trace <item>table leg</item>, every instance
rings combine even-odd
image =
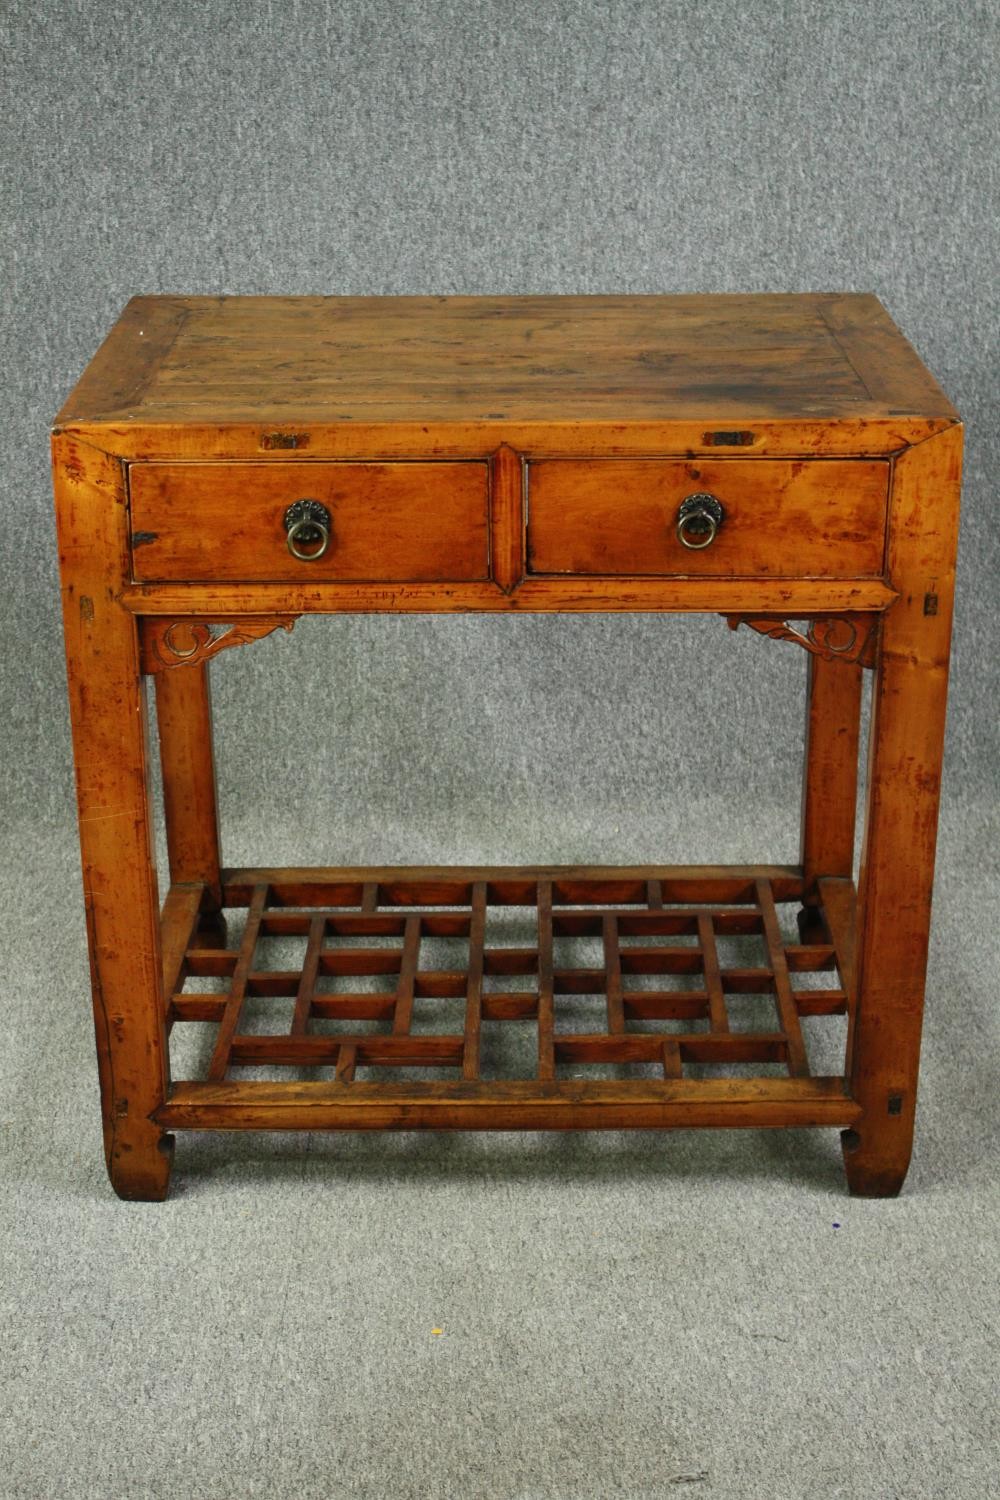
[[[168,1084],[168,1057],[162,989],[158,896],[149,808],[146,705],[136,621],[117,601],[128,567],[124,480],[121,462],[66,433],[53,436],[70,709],[76,771],[81,852],[107,1170],[116,1192],[123,1198],[157,1200],[167,1196],[174,1140],[150,1119],[165,1100]]]
[[[208,664],[198,663],[160,671],[154,677],[164,797],[164,809],[171,883],[203,883],[207,887],[206,903],[198,926],[202,944],[226,947],[226,923],[221,913],[220,848]]]
[[[857,662],[832,661],[810,654],[807,659],[807,704],[801,823],[801,857],[805,886],[798,925],[803,943],[827,941],[819,909],[820,901],[816,881],[821,877],[852,878],[853,871],[862,678],[862,668]]]
[[[900,596],[883,617],[874,687],[860,899],[858,1004],[849,1064],[851,1093],[865,1111],[856,1128],[843,1133],[844,1157],[850,1191],[859,1196],[893,1196],[900,1190],[909,1165],[914,1124],[947,691],[962,430],[957,425],[905,451],[895,463],[888,573]]]

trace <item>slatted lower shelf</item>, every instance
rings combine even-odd
[[[164,994],[172,1045],[202,1033],[190,1055],[199,1075],[174,1083],[156,1119],[171,1128],[272,1129],[502,1129],[659,1128],[683,1125],[850,1125],[859,1115],[842,1075],[811,1075],[802,1018],[846,1015],[848,1048],[853,1027],[854,893],[850,880],[820,881],[822,941],[803,943],[788,933],[804,888],[799,867],[744,867],[584,867],[289,870],[226,870],[222,881],[228,945],[205,924],[207,890],[197,885],[172,886],[163,911]]]

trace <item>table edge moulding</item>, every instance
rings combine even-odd
[[[165,1198],[176,1130],[525,1129],[838,1126],[850,1191],[884,1197],[900,1191],[912,1153],[947,692],[962,451],[960,417],[875,296],[847,293],[665,296],[387,297],[133,297],[53,421],[51,445],[86,916],[106,1164],[121,1198]],[[807,682],[800,855],[795,865],[231,868],[220,851],[208,663],[312,613],[700,612],[801,653]],[[146,682],[154,684],[170,873],[160,889],[151,820]],[[871,672],[872,706],[858,880],[854,836],[864,672]],[[843,1069],[816,1075],[809,1065],[810,1036],[840,1016]],[[172,1047],[201,1038],[195,1076],[177,1076]],[[297,943],[297,967],[267,966],[274,939]],[[450,969],[433,956],[447,938],[465,955]],[[507,1050],[528,1023],[529,1056]]]

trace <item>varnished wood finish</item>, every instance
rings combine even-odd
[[[854,1040],[857,1015],[857,902],[853,881],[847,877],[819,879],[817,886],[822,909],[812,908],[817,916],[817,924],[829,932],[838,960],[838,965],[846,1001],[848,1028],[845,1049],[845,1075],[850,1080],[853,1070]]]
[[[266,884],[272,906],[353,906],[359,903],[366,886],[374,887],[381,904],[468,904],[476,883],[485,881],[491,902],[519,906],[534,900],[534,888],[540,881],[550,883],[555,906],[587,902],[617,904],[649,903],[648,882],[657,883],[659,900],[692,903],[714,899],[728,902],[751,901],[757,878],[767,879],[778,901],[793,900],[803,892],[799,866],[773,865],[746,866],[525,866],[513,871],[506,867],[474,866],[411,867],[402,881],[398,867],[263,868],[227,868],[222,872],[225,905],[249,905],[254,888]]]
[[[509,594],[523,575],[525,515],[523,466],[520,456],[509,446],[503,443],[491,458],[490,495],[490,575],[505,594]]]
[[[457,297],[342,298],[138,297],[132,300],[55,420],[60,428],[101,428],[101,445],[126,457],[340,457],[485,456],[505,442],[517,451],[574,455],[703,452],[719,457],[718,431],[752,432],[752,453],[886,455],[953,423],[957,414],[874,296],[806,293],[769,295]]]
[[[181,991],[187,976],[187,953],[199,947],[199,930],[206,894],[211,901],[211,889],[201,884],[172,884],[164,902],[161,919],[161,938],[164,1012],[168,1030],[173,1020],[171,1001],[174,994]],[[223,930],[219,935],[219,942],[225,944],[226,936]]]
[[[162,969],[155,855],[149,818],[146,707],[135,620],[119,607],[115,596],[125,574],[128,545],[123,477],[120,463],[71,436],[55,434],[52,440],[70,706],[76,773],[80,841],[107,1168],[114,1188],[122,1198],[163,1199],[168,1189],[173,1141],[151,1118],[166,1097],[169,1069],[162,999]]]
[[[147,674],[156,674],[180,668],[200,668],[221,651],[263,638],[278,629],[292,630],[296,617],[292,615],[249,616],[238,619],[223,619],[213,612],[212,623],[175,614],[167,618],[148,617],[140,619],[140,662],[142,671]]]
[[[244,581],[311,580],[440,581],[485,579],[488,575],[488,472],[486,463],[340,464],[265,462],[254,464],[133,464],[129,470],[134,576],[138,581],[211,579]],[[333,521],[325,555],[303,562],[289,552],[283,518],[290,505],[305,497],[325,505]]]
[[[876,298],[851,293],[681,297],[343,298],[135,297],[55,418],[52,445],[95,1023],[108,1170],[122,1197],[163,1198],[169,1185],[171,1129],[589,1128],[840,1125],[852,1192],[898,1192],[912,1143],[950,635],[961,435],[956,413]],[[389,612],[712,612],[809,653],[801,860],[795,866],[227,869],[220,862],[206,662],[308,613]],[[160,919],[149,820],[143,679],[155,675],[171,879]],[[287,553],[283,512],[297,498],[317,498],[332,511],[331,548],[320,561],[300,563]],[[876,668],[860,892],[851,881],[861,673]],[[710,548],[687,552],[675,539],[676,508],[688,492],[717,492],[727,518]],[[802,1018],[848,1017],[844,1072],[811,1077]],[[216,1028],[205,1078],[170,1082],[169,1037],[192,1021]],[[498,1071],[496,1040],[530,1031],[528,1074]],[[447,937],[466,946],[455,968],[425,966],[423,942]],[[258,954],[271,936],[302,944],[295,966],[274,970]],[[770,996],[771,1016],[740,1026],[743,997]],[[497,941],[496,922],[527,909],[528,929]],[[241,940],[228,947],[224,913],[247,908]],[[296,1073],[283,1082],[229,1076],[262,1066]],[[564,943],[579,939],[595,957],[565,960]],[[798,941],[789,938],[789,905],[804,906]],[[255,1030],[256,1006],[284,1023]],[[757,946],[733,962],[729,939]],[[443,1002],[462,1020],[434,1024]]]
[[[616,575],[637,576],[658,574],[699,577],[878,577],[882,571],[889,463],[842,460],[781,462],[768,459],[678,460],[541,460],[528,465],[528,568],[533,574]],[[685,547],[677,536],[677,516],[684,497],[697,492],[710,492],[721,502],[725,518],[714,541],[702,550]]]
[[[953,428],[908,450],[896,461],[888,565],[902,596],[883,622],[873,693],[866,818],[861,878],[861,933],[858,945],[858,1011],[853,1047],[851,1089],[864,1111],[862,1121],[845,1139],[845,1160],[851,1192],[869,1197],[898,1194],[906,1174],[912,1149],[944,734],[953,600],[962,442],[960,429]]]
[[[652,612],[775,615],[794,617],[885,610],[897,595],[884,580],[836,580],[672,578],[544,578],[525,579],[506,594],[492,583],[484,584],[256,584],[190,583],[124,585],[119,596],[124,607],[140,615],[225,620],[241,614],[274,617],[312,613],[453,613]]]
[[[221,904],[219,829],[208,668],[204,663],[155,674],[156,706],[164,796],[164,808],[171,883],[180,884],[199,882],[207,886],[214,909]]]
[[[857,793],[857,770],[861,712],[862,668],[857,662],[829,661],[815,655],[807,656],[806,728],[801,823],[801,861],[804,873],[806,902],[816,906],[817,879],[822,876],[851,878],[853,874]]]
[[[429,1084],[412,1084],[394,1091],[389,1085],[370,1085],[368,1097],[356,1083],[350,1098],[339,1092],[337,1083],[182,1083],[174,1087],[169,1102],[157,1109],[157,1122],[171,1129],[257,1129],[280,1130],[367,1129],[436,1129],[545,1130],[714,1127],[775,1128],[853,1125],[860,1108],[845,1094],[841,1078],[814,1077],[809,1079],[669,1080],[652,1087],[637,1084],[627,1100],[613,1084],[579,1081],[569,1090],[546,1098],[535,1086],[513,1082],[462,1086],[459,1097],[444,1097]]]
[[[843,983],[824,991],[795,987],[796,974],[838,970],[844,962],[834,941],[807,948],[782,936],[776,902],[799,900],[801,877],[780,867],[717,868],[645,867],[559,867],[472,869],[443,868],[225,872],[226,902],[248,905],[242,940],[231,950],[189,949],[178,962],[175,937],[192,918],[189,895],[165,912],[165,941],[178,982],[203,976],[229,983],[223,995],[185,989],[166,997],[172,1023],[214,1022],[218,1030],[205,1082],[219,1085],[249,1066],[333,1070],[334,1091],[321,1099],[329,1128],[405,1122],[412,1128],[463,1128],[488,1121],[491,1098],[506,1128],[564,1128],[581,1122],[581,1098],[592,1128],[677,1125],[691,1067],[771,1066],[808,1085],[795,1094],[769,1088],[775,1079],[757,1078],[733,1095],[716,1093],[710,1110],[713,1123],[775,1125],[819,1117],[841,1124],[858,1118],[843,1078],[813,1091],[800,1017],[844,1013],[849,999]],[[529,1022],[535,1029],[532,1082],[505,1074],[503,1024],[485,1056],[482,1043],[483,1024]],[[300,970],[267,971],[255,962],[260,942],[276,937],[306,939]],[[430,969],[422,960],[423,943],[446,937],[468,940],[467,957],[451,970]],[[604,959],[596,968],[565,967],[554,945],[570,939],[600,939]],[[774,996],[775,1024],[762,1032],[739,1024],[742,996],[764,993]],[[752,970],[720,962],[717,938],[755,943],[760,963]],[[158,1119],[193,1125],[206,1117],[172,1107],[198,1079],[180,1081]],[[434,1024],[437,1002],[466,998],[462,1030]],[[269,1018],[263,1035],[240,1024],[247,1003],[266,1003]],[[385,976],[390,986],[382,995],[352,991],[351,977]],[[532,942],[512,947],[504,919],[511,907]],[[591,1093],[587,1069],[611,1067],[618,1075],[614,1083]],[[831,924],[845,948],[854,941],[842,902]],[[555,1024],[573,996],[579,1031]],[[235,1107],[254,1102],[255,1086],[229,1098]],[[433,1069],[439,1077],[428,1084],[414,1069]],[[683,990],[669,987],[676,975],[690,976]],[[305,1121],[281,1107],[272,1118]],[[510,976],[527,976],[527,988],[514,989]],[[411,1071],[412,1083],[398,1086],[398,1071]],[[335,990],[319,990],[332,977]]]

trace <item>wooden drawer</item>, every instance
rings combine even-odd
[[[528,464],[528,569],[534,574],[764,576],[793,578],[876,576],[882,573],[889,471],[886,460],[778,460],[544,459]],[[713,542],[702,550],[690,550],[677,536],[678,509],[686,496],[708,491],[722,504],[724,519]]]
[[[301,462],[135,463],[129,469],[133,574],[135,580],[358,581],[479,580],[488,577],[488,468],[486,462]],[[328,509],[331,521],[329,546],[322,557],[303,562],[289,553],[284,518],[287,508],[299,499],[313,499]]]

